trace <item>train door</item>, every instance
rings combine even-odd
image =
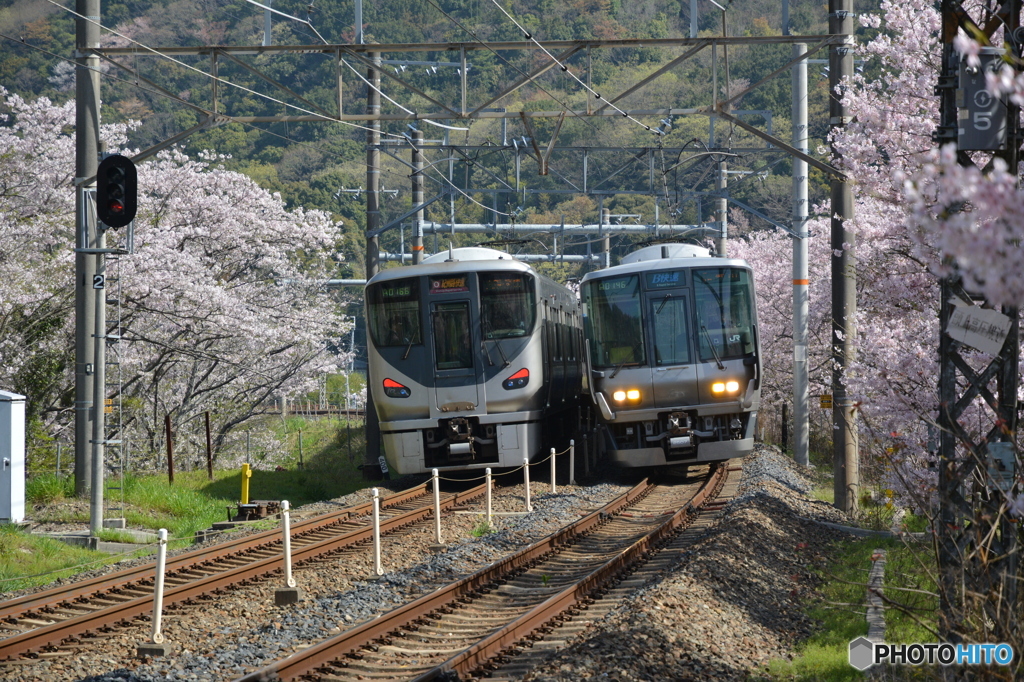
[[[479,384],[472,340],[472,320],[470,300],[446,300],[431,303],[431,321],[433,333],[433,351],[436,400],[437,407],[442,413],[474,410],[479,403]]]
[[[648,315],[650,322],[650,334],[653,347],[653,389],[655,405],[660,408],[674,407],[698,403],[697,374],[693,343],[693,327],[690,315],[690,297],[688,289],[662,289],[649,294],[647,299]]]

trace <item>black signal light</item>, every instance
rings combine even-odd
[[[105,158],[99,165],[97,172],[97,216],[107,227],[118,228],[129,224],[135,217],[137,210],[137,171],[134,163],[130,158],[119,155],[113,155]]]

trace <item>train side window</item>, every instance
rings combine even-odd
[[[420,312],[419,279],[415,278],[403,279],[377,283],[367,287],[368,319],[371,338],[377,347],[405,346],[422,343]]]

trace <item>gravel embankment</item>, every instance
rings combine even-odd
[[[842,516],[828,504],[808,500],[809,480],[774,448],[761,448],[745,461],[739,496],[727,506],[720,523],[712,527],[662,580],[652,584],[573,640],[527,679],[539,681],[620,680],[744,679],[770,659],[789,656],[793,645],[814,627],[803,614],[798,601],[816,586],[810,567],[824,561],[828,544],[843,534],[798,517],[844,522]],[[292,607],[273,607],[273,584],[266,584],[230,595],[213,605],[165,615],[164,634],[177,650],[172,657],[144,660],[134,658],[135,646],[149,637],[149,624],[134,626],[112,637],[101,653],[59,659],[26,668],[22,677],[14,667],[11,682],[83,680],[90,682],[134,682],[229,680],[399,605],[510,554],[524,544],[548,534],[627,488],[606,483],[588,487],[563,487],[553,496],[534,487],[534,514],[500,517],[498,532],[478,538],[471,534],[481,517],[473,515],[448,516],[444,521],[445,552],[431,554],[432,526],[384,542],[385,576],[367,581],[373,565],[369,550],[339,566],[336,561],[296,574],[306,599]],[[495,511],[521,511],[522,486],[506,489],[495,500]]]
[[[721,522],[696,543],[666,578],[642,590],[621,607],[577,637],[548,663],[525,678],[533,682],[590,680],[743,680],[759,673],[770,659],[790,657],[793,645],[810,634],[814,625],[803,613],[800,602],[818,583],[810,567],[823,565],[831,542],[848,536],[799,517],[844,523],[843,515],[828,504],[807,499],[811,481],[774,448],[762,448],[746,459],[738,497],[727,506]]]

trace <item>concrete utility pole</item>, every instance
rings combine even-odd
[[[426,162],[421,148],[423,143],[423,131],[414,128],[412,136],[413,145],[412,156],[413,173],[411,177],[412,183],[412,205],[418,206],[424,203],[424,179],[422,173]],[[415,212],[413,219],[413,230],[412,261],[414,265],[422,262],[424,249],[423,242],[423,223],[425,211],[421,209]]]
[[[366,246],[365,263],[367,281],[379,272],[379,238],[375,233],[380,225],[379,195],[380,191],[380,120],[374,119],[368,122],[366,158],[367,171],[366,214]],[[368,365],[367,372],[367,396],[365,410],[366,459],[364,463],[368,466],[377,466],[380,455],[380,428],[372,397],[372,382],[378,379],[371,376]],[[369,69],[368,76],[367,114],[376,117],[380,112],[381,103],[380,92],[380,53],[370,52],[368,56],[378,68]],[[369,323],[367,319],[367,344],[369,344]]]
[[[853,320],[856,312],[856,264],[854,252],[855,241],[853,233],[846,228],[846,221],[853,219],[854,207],[850,183],[843,177],[832,176],[831,181],[832,310],[833,314],[832,348],[833,366],[833,436],[834,506],[845,512],[856,510],[859,487],[859,459],[855,409],[847,394],[846,384],[848,367],[854,359],[856,332]],[[849,121],[848,112],[842,101],[841,84],[843,80],[853,76],[853,23],[852,0],[829,0],[829,31],[831,35],[845,36],[843,43],[831,46],[829,59],[830,113],[830,129],[834,132],[844,127]],[[832,146],[832,158],[841,158],[841,152]]]
[[[715,241],[716,255],[719,257],[727,257],[728,221],[728,200],[727,195],[728,179],[727,162],[723,160],[718,163],[718,177],[716,183],[716,190],[720,192],[720,196],[716,201],[716,218],[719,225],[719,232]]]
[[[75,371],[75,492],[79,497],[87,494],[93,481],[90,442],[94,434],[94,420],[102,415],[103,404],[94,405],[95,320],[97,299],[92,288],[97,257],[81,250],[100,248],[100,235],[97,224],[94,202],[90,200],[90,194],[95,188],[95,181],[85,182],[96,175],[98,159],[100,81],[99,76],[99,59],[91,50],[99,47],[100,0],[76,0],[76,12],[86,18],[76,18],[76,254],[75,300],[76,320]]]
[[[809,461],[809,413],[807,344],[808,334],[809,291],[807,222],[808,218],[808,167],[806,162],[796,156],[792,158],[792,227],[794,234],[792,271],[793,283],[793,327],[794,349],[793,391],[794,417],[793,443],[794,459],[798,465],[807,466]],[[801,60],[792,67],[792,146],[807,154],[807,60]],[[794,59],[806,53],[806,44],[793,44]]]

